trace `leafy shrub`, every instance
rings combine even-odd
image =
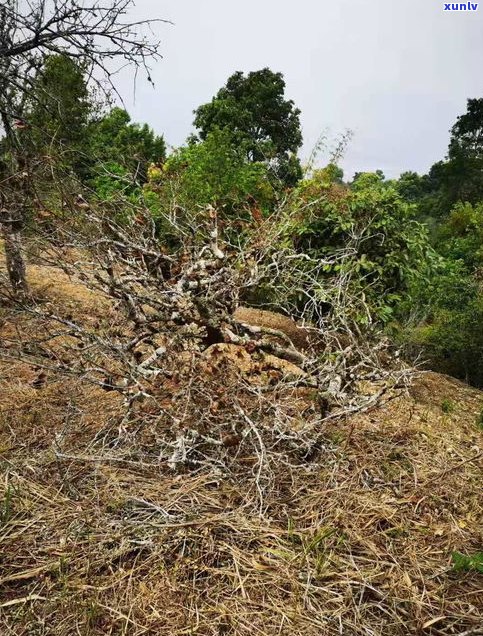
[[[162,171],[166,181],[178,181],[176,194],[179,205],[188,206],[206,206],[210,204],[231,213],[246,206],[249,200],[255,199],[264,207],[273,200],[273,191],[267,178],[266,167],[263,163],[248,163],[245,158],[243,152],[235,147],[228,132],[219,130],[215,130],[208,134],[204,142],[181,148],[168,158]]]
[[[483,296],[480,295],[472,301],[458,309],[451,310],[439,308],[434,312],[431,323],[419,330],[420,341],[429,355],[434,368],[457,377],[477,386],[483,386]]]
[[[89,154],[86,158],[83,176],[96,187],[99,183],[98,178],[105,181],[106,169],[114,167],[115,175],[120,172],[125,176],[124,185],[125,190],[127,183],[131,183],[131,189],[136,188],[137,184],[143,184],[147,179],[147,171],[150,164],[154,162],[162,162],[166,154],[166,147],[163,137],[156,135],[147,124],[132,123],[129,115],[125,110],[116,107],[103,116],[90,123],[87,132],[87,139]]]
[[[287,238],[292,241],[298,251],[323,259],[344,252],[348,257],[325,267],[327,276],[345,274],[351,278],[355,296],[364,297],[365,308],[355,317],[358,322],[364,323],[373,319],[388,322],[393,316],[395,308],[405,299],[414,279],[426,275],[433,256],[425,227],[414,219],[414,208],[402,200],[396,189],[384,182],[380,174],[360,174],[351,188],[342,184],[334,170],[323,169],[315,172],[310,179],[304,180],[294,192],[291,203],[293,212],[285,230]]]
[[[462,261],[470,272],[474,272],[483,265],[483,202],[476,205],[468,203],[459,203],[454,206],[445,222],[441,226],[438,235],[441,250],[444,255],[453,259]]]
[[[474,206],[461,203],[456,205],[438,230],[439,241],[438,250],[444,255],[433,269],[430,277],[423,281],[415,281],[411,295],[411,307],[407,308],[406,329],[405,337],[407,342],[422,349],[424,357],[429,360],[432,368],[449,374],[478,386],[483,386],[483,298],[479,272],[483,263],[483,205]]]
[[[148,172],[148,182],[144,188],[144,198],[158,223],[159,232],[169,240],[173,221],[182,224],[186,223],[191,232],[196,232],[197,218],[206,214],[206,208],[211,205],[217,210],[221,230],[225,228],[227,221],[232,232],[231,237],[236,240],[239,233],[245,231],[248,223],[260,221],[267,214],[275,198],[275,193],[268,178],[266,165],[262,163],[248,163],[242,149],[235,147],[227,131],[215,130],[207,135],[205,141],[188,145],[176,150],[162,166],[152,165]]]

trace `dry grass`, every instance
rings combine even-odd
[[[227,471],[217,464],[190,464],[175,473],[161,457],[161,447],[185,405],[171,405],[177,393],[176,376],[160,397],[166,418],[143,403],[136,426],[120,433],[121,396],[50,373],[40,388],[32,386],[38,371],[23,362],[0,363],[0,633],[8,635],[195,635],[311,636],[344,634],[349,636],[466,635],[483,633],[483,575],[455,571],[451,568],[451,553],[456,550],[469,554],[483,550],[482,433],[477,424],[483,394],[456,381],[431,373],[416,379],[411,390],[366,413],[326,422],[308,456],[301,458],[270,445],[269,428],[278,408],[287,415],[284,421],[303,429],[316,405],[308,392],[301,398],[290,385],[273,384],[272,403],[254,386],[253,375],[269,390],[276,371],[265,361],[248,362],[241,371],[233,364],[191,382],[190,394],[200,407],[200,426],[227,434],[218,441]],[[38,284],[49,301],[100,324],[112,309],[76,281],[49,288],[40,269]],[[28,329],[23,317],[4,312],[0,337],[11,339]],[[228,443],[240,407],[255,426],[246,438]],[[271,478],[263,492],[266,477],[254,449],[266,453],[263,468]]]

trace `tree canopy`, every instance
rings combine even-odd
[[[296,108],[293,101],[285,98],[285,82],[282,74],[266,68],[246,74],[238,71],[232,75],[209,103],[200,106],[195,112],[194,126],[199,130],[199,139],[204,140],[215,128],[231,132],[234,144],[244,149],[247,159],[251,162],[265,162],[270,165],[274,176],[287,185],[294,185],[301,175],[300,163],[294,155],[302,144],[302,136],[300,124],[300,110]]]
[[[447,158],[434,164],[431,168],[427,177],[428,190],[432,195],[428,204],[428,200],[424,206],[427,214],[440,217],[446,215],[458,201],[465,201],[475,204],[483,198],[483,98],[468,99],[466,112],[458,117],[452,129]]]
[[[127,176],[134,183],[142,183],[146,181],[148,168],[151,163],[159,163],[165,160],[166,152],[166,147],[163,136],[157,136],[147,124],[132,123],[130,115],[123,108],[115,107],[106,114],[100,117],[91,123],[87,132],[90,158],[92,163],[91,176],[97,176],[108,171]]]
[[[78,145],[83,139],[93,105],[92,99],[85,76],[85,70],[81,64],[64,54],[47,55],[33,82],[33,88],[28,100],[26,119],[31,130],[32,137],[40,144],[49,144],[53,141],[65,146]]]

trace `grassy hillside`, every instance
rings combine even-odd
[[[203,384],[192,386],[192,400],[209,384],[211,397],[201,423],[206,435],[229,429],[233,399],[249,414],[245,433],[220,436],[218,461],[174,469],[161,459],[160,449],[171,421],[162,413],[178,414],[185,405],[175,404],[179,383],[189,381],[193,361],[189,356],[172,363],[178,372],[163,388],[156,409],[150,400],[140,403],[138,419],[123,426],[122,395],[50,370],[17,358],[18,345],[46,329],[40,317],[4,304],[0,311],[0,333],[4,354],[0,364],[0,633],[20,635],[181,634],[335,635],[479,634],[483,623],[483,577],[476,561],[459,570],[452,563],[452,552],[473,555],[483,549],[481,478],[483,465],[482,393],[452,379],[433,373],[415,374],[410,391],[394,388],[377,405],[353,416],[326,419],[306,457],[276,453],[264,431],[277,425],[279,410],[289,414],[294,429],[282,431],[287,447],[319,407],[315,393],[279,379],[290,372],[246,347],[217,348],[203,362]],[[120,322],[113,304],[54,267],[30,266],[29,279],[41,305],[100,334]],[[72,362],[72,343],[50,333],[58,360]],[[369,383],[361,391],[375,391]]]

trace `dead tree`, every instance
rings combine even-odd
[[[106,320],[64,307],[53,303],[31,304],[18,313],[21,324],[16,334],[0,342],[0,359],[25,361],[39,372],[30,386],[42,391],[46,376],[72,377],[116,394],[117,412],[100,436],[89,442],[89,453],[94,447],[119,459],[143,457],[152,452],[154,434],[157,459],[171,470],[218,470],[234,476],[232,451],[244,448],[243,455],[257,458],[253,473],[261,507],[280,463],[313,462],[324,445],[325,423],[374,407],[408,382],[412,372],[394,358],[381,365],[387,348],[385,341],[370,339],[351,328],[351,315],[363,306],[352,290],[351,271],[342,266],[350,260],[352,247],[343,248],[324,260],[296,252],[282,241],[285,222],[283,210],[235,244],[229,240],[233,234],[225,224],[219,232],[216,210],[195,208],[163,211],[163,225],[176,240],[172,249],[161,243],[152,214],[139,203],[126,209],[122,220],[116,221],[104,204],[92,201],[89,207],[79,208],[56,227],[61,245],[45,243],[36,260],[56,276],[60,267],[70,280],[90,290],[106,304],[102,312]],[[294,333],[284,333],[279,324],[250,325],[250,317],[236,312],[241,292],[269,284],[279,301],[274,308],[303,319],[318,345],[299,350]],[[303,315],[290,311],[294,295],[305,295]],[[330,298],[335,310],[329,315],[318,315],[318,305]],[[323,266],[341,265],[332,281],[323,278]],[[303,416],[293,403],[304,400]]]
[[[17,0],[4,0],[0,7],[0,120],[4,135],[2,153],[6,159],[0,178],[2,196],[0,202],[0,230],[5,242],[8,272],[14,295],[18,298],[28,295],[24,261],[21,250],[21,233],[26,223],[29,198],[29,184],[32,179],[15,123],[23,122],[27,96],[45,55],[62,54],[83,63],[91,80],[115,90],[111,80],[116,60],[122,61],[146,72],[149,82],[149,62],[160,57],[159,44],[144,33],[156,20],[131,21],[125,17],[134,5],[134,0],[92,0],[34,0],[24,3]]]

